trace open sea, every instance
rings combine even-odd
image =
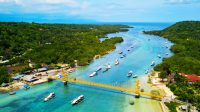
[[[72,84],[64,85],[63,82],[57,81],[52,82],[43,84],[32,87],[28,90],[17,90],[15,95],[10,96],[6,93],[0,93],[0,112],[162,112],[159,101],[153,100],[146,98],[135,99],[134,96],[115,91],[99,88],[86,86],[84,85]],[[147,30],[160,30],[165,28],[171,25],[170,23],[123,23],[135,28],[130,28],[128,32],[123,32],[108,34],[108,37],[111,38],[115,36],[123,36],[124,42],[116,45],[116,49],[110,53],[100,58],[95,60],[88,66],[80,67],[77,71],[70,75],[70,77],[75,77],[79,79],[113,85],[129,88],[133,88],[136,79],[126,77],[127,73],[132,69],[133,73],[138,75],[138,78],[145,76],[145,70],[152,70],[151,63],[153,60],[157,64],[161,63],[162,59],[165,57],[171,56],[172,54],[169,49],[165,47],[166,45],[170,47],[172,43],[162,37],[142,34],[142,31]],[[112,68],[108,71],[104,73],[101,71],[99,71],[97,76],[90,78],[89,75],[93,72],[100,66],[104,68],[107,63],[111,64]],[[71,105],[71,101],[75,98],[83,93],[85,97],[84,101],[74,106]],[[47,96],[51,92],[55,92],[56,97],[51,100],[47,102],[43,102],[43,98]],[[119,51],[123,51],[127,56],[123,58],[120,58]],[[119,59],[120,65],[114,65],[116,59]],[[128,103],[133,100],[135,103],[133,106]],[[162,58],[158,58],[158,54],[160,54]],[[131,51],[127,51],[128,48]],[[170,55],[166,55],[167,52]],[[129,47],[133,46],[133,48]]]

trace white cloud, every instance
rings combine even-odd
[[[164,0],[167,2],[165,3],[172,4],[190,4],[200,2],[199,0]]]

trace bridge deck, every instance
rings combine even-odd
[[[139,89],[139,81],[136,81],[136,89],[123,88],[123,87],[114,86],[106,84],[99,83],[86,81],[84,80],[76,79],[68,78],[62,77],[64,78],[51,78],[55,80],[60,80],[64,82],[69,82],[74,83],[87,85],[97,87],[109,89],[116,90],[124,92],[131,93],[136,95],[140,95],[147,96],[152,98],[156,98],[161,100],[163,97],[163,96],[151,94],[151,93],[144,92],[140,92]]]

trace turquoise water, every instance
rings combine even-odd
[[[18,90],[16,95],[10,96],[5,93],[0,93],[0,112],[123,112],[136,111],[145,112],[148,110],[148,112],[160,112],[159,102],[152,100],[143,98],[135,100],[133,96],[128,96],[122,93],[118,93],[117,91],[112,91],[104,89],[100,89],[83,85],[71,84],[64,86],[62,82],[56,81],[52,82],[35,86],[28,90]],[[156,30],[163,29],[171,24],[149,24],[140,23],[136,24],[127,24],[134,27],[127,32],[123,32],[111,34],[107,35],[110,37],[117,36],[122,36],[125,42],[115,45],[118,47],[114,51],[106,55],[99,59],[94,60],[90,65],[83,67],[79,68],[75,73],[71,74],[71,77],[75,77],[81,79],[124,87],[131,88],[133,86],[135,79],[131,78],[127,78],[126,74],[131,70],[140,77],[144,76],[147,69],[152,69],[151,64],[153,60],[158,64],[162,61],[162,58],[158,58],[157,56],[159,53],[162,57],[166,57],[166,53],[170,53],[168,56],[172,55],[170,51],[165,47],[165,42],[167,41],[169,46],[173,45],[165,39],[157,36],[144,35],[142,32],[144,30]],[[112,65],[112,69],[107,72],[103,73],[100,71],[96,77],[90,78],[88,75],[94,71],[100,66],[105,67],[103,66],[109,63]],[[70,101],[81,94],[85,95],[85,100],[79,104],[74,106],[71,105]],[[43,102],[43,98],[50,92],[55,92],[57,97],[45,103]],[[124,51],[127,56],[121,60],[120,58],[119,51]],[[134,100],[136,104],[133,106],[129,106],[129,99]],[[116,58],[118,58],[120,63],[118,66],[113,65]],[[126,51],[126,49],[130,49],[130,52]],[[133,44],[134,48],[130,48]],[[144,107],[148,109],[146,110],[144,108]],[[150,39],[150,41],[147,40]]]

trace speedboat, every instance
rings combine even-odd
[[[118,65],[119,63],[118,59],[115,60],[115,65]]]
[[[126,57],[126,54],[124,54],[123,57]]]
[[[17,93],[15,91],[11,91],[10,93],[9,91],[9,95],[13,95]]]
[[[94,72],[88,76],[92,77],[98,74],[96,73],[98,72]]]
[[[79,103],[84,100],[84,95],[81,95],[79,96],[72,101],[71,104],[74,105]]]
[[[130,51],[130,49],[127,49],[127,51]]]
[[[155,61],[152,61],[151,66],[155,66]]]
[[[129,77],[133,75],[133,72],[131,71],[129,71],[127,75],[127,77]]]
[[[101,70],[103,68],[101,67],[97,67],[99,68],[95,71],[97,72]]]
[[[55,93],[54,92],[50,93],[47,97],[44,98],[44,102],[46,102],[54,97],[55,97]]]

